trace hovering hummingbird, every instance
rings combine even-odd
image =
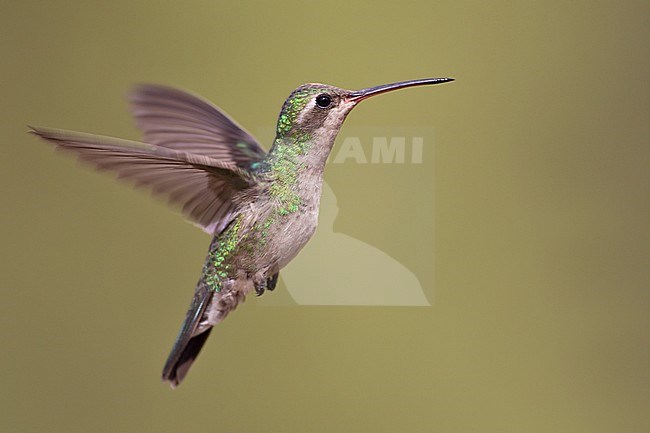
[[[185,319],[162,372],[162,379],[174,388],[183,380],[214,326],[226,317],[253,290],[259,296],[275,288],[280,270],[294,258],[312,236],[317,226],[324,167],[340,128],[348,113],[361,101],[372,96],[407,87],[450,82],[453,78],[429,78],[377,86],[357,91],[351,91],[323,84],[305,84],[294,90],[283,104],[278,120],[275,141],[267,154],[256,139],[216,106],[206,100],[185,91],[157,85],[140,85],[129,95],[133,114],[144,136],[141,142],[33,126],[30,131],[63,150],[75,152],[79,158],[94,165],[98,169],[116,172],[119,178],[150,189],[153,193],[180,207],[187,218],[213,236],[206,259]]]

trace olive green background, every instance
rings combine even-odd
[[[2,189],[0,268],[0,431],[5,432],[528,432],[642,432],[650,430],[649,148],[649,2],[605,2],[283,2],[276,5],[210,1],[4,2],[0,16],[1,82],[0,178]],[[354,88],[407,79],[449,75],[458,81],[433,88],[407,90],[367,101],[350,115],[344,127],[435,127],[435,141],[421,166],[331,164],[326,177],[337,196],[340,212],[333,228],[387,252],[419,276],[433,307],[265,307],[249,301],[216,330],[186,381],[174,392],[159,382],[159,373],[185,311],[210,239],[157,201],[76,164],[25,133],[27,123],[137,138],[123,98],[134,82],[159,82],[191,88],[219,104],[251,131],[273,124],[285,96],[301,82],[317,81]],[[423,239],[417,231],[427,224],[431,229]]]

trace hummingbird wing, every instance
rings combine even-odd
[[[152,144],[189,153],[208,156],[214,159],[235,164],[240,168],[251,169],[253,163],[260,161],[265,157],[266,153],[254,137],[246,131],[224,112],[208,101],[200,97],[179,89],[158,85],[143,84],[135,87],[129,98],[137,126],[143,131],[143,141]]]
[[[257,183],[254,175],[232,163],[205,156],[139,142],[49,128],[31,127],[31,132],[52,143],[59,149],[76,153],[79,158],[94,165],[96,169],[116,172],[119,179],[130,181],[137,186],[150,187],[153,195],[165,198],[171,203],[181,207],[183,214],[190,220],[212,234],[221,231],[232,218],[234,211],[233,195]]]

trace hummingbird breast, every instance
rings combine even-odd
[[[251,203],[250,208],[250,224],[252,236],[251,240],[255,242],[256,253],[252,254],[256,262],[253,266],[257,270],[268,269],[271,275],[286,266],[299,252],[314,234],[318,221],[321,184],[297,183],[283,199],[279,199],[272,193]]]
[[[317,209],[286,215],[278,227],[277,234],[270,239],[271,249],[277,250],[277,265],[278,269],[284,268],[300,251],[307,243],[314,233],[317,225],[318,217],[318,209]]]

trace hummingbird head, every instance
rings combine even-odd
[[[296,134],[320,135],[329,132],[337,133],[349,112],[361,101],[370,97],[387,92],[413,86],[438,84],[454,80],[450,78],[427,78],[429,79],[412,80],[377,86],[356,91],[347,90],[333,86],[316,83],[311,83],[302,85],[293,91],[284,103],[278,120],[277,133],[279,137],[286,137]]]
[[[370,97],[391,91],[414,86],[438,84],[453,81],[453,78],[429,78],[400,82],[372,87],[356,91],[347,90],[328,85],[314,83],[304,84],[293,91],[285,102],[280,113],[277,125],[277,135],[271,153],[281,159],[286,155],[301,154],[305,155],[312,161],[313,165],[322,168],[330,152],[340,128],[348,113],[360,102]]]

